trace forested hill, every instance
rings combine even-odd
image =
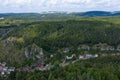
[[[40,21],[29,23],[26,24],[26,23],[18,25],[16,28],[9,29],[5,34],[1,36],[0,41],[0,59],[4,61],[5,60],[9,62],[10,61],[12,56],[12,60],[15,65],[18,65],[14,62],[19,62],[20,65],[24,63],[24,64],[30,62],[29,60],[25,62],[23,62],[27,59],[23,56],[25,56],[25,51],[28,50],[29,46],[31,46],[34,48],[32,49],[36,49],[36,47],[42,48],[45,52],[46,55],[50,55],[50,53],[56,53],[60,51],[62,50],[60,49],[66,48],[66,47],[75,49],[79,47],[81,45],[86,44],[92,46],[99,43],[105,43],[109,45],[116,46],[114,47],[118,46],[119,43],[120,45],[120,33],[119,35],[120,29],[120,25],[118,24],[113,23],[104,21],[86,20],[66,20],[62,21]],[[0,29],[2,31],[5,29]],[[33,44],[36,46],[35,48],[33,45]],[[36,50],[32,50],[34,51]],[[32,52],[34,53],[36,52]]]
[[[45,46],[51,48],[51,46],[58,47],[76,46],[80,44],[89,44],[106,43],[111,45],[115,45],[120,44],[120,35],[119,33],[120,29],[120,25],[118,24],[114,24],[109,22],[99,21],[81,20],[70,20],[66,21],[42,21],[28,24],[20,26],[21,27],[16,28],[8,33],[7,35],[3,37],[5,39],[9,37],[22,37],[26,44],[26,42],[30,44],[33,42],[34,42],[40,46]],[[40,42],[41,41],[43,42]]]

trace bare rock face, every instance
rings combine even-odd
[[[36,44],[32,44],[34,45],[31,45],[24,50],[24,55],[26,58],[35,60],[36,59],[42,61],[44,61],[44,54],[42,48],[39,48]]]

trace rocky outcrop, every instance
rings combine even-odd
[[[38,47],[36,44],[33,44],[31,45],[26,48],[25,47],[24,54],[25,58],[36,60],[38,60],[43,63],[45,58],[44,57],[43,49]]]

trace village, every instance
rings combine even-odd
[[[6,66],[6,62],[0,62],[0,72],[1,76],[8,75],[6,74],[10,74],[10,73],[15,71],[15,67],[10,67]]]
[[[98,44],[96,45],[92,46],[94,47],[90,47],[87,45],[80,45],[82,46],[78,47],[78,50],[84,50],[84,53],[82,54],[77,54],[75,53],[70,55],[66,55],[65,54],[70,52],[70,49],[68,48],[63,48],[62,53],[65,55],[64,58],[60,64],[58,65],[61,67],[67,66],[68,65],[72,63],[74,63],[81,60],[84,60],[92,58],[104,57],[111,56],[115,56],[120,55],[120,45],[119,45],[115,48],[112,46],[110,46],[106,44]],[[49,70],[54,67],[56,66],[53,64],[52,65],[50,61],[49,64],[45,64],[44,59],[46,59],[46,57],[44,57],[43,50],[40,51],[40,55],[39,57],[40,61],[32,64],[29,66],[24,66],[19,68],[11,67],[6,66],[6,62],[0,62],[0,70],[1,76],[9,75],[11,72],[17,71],[21,71],[32,72],[37,70],[38,71],[44,71]],[[96,53],[94,54],[89,52],[89,50],[92,48],[93,50],[108,51],[115,51],[117,52],[113,52],[109,54],[107,53],[103,53],[99,54],[101,53]],[[51,58],[52,58],[56,56],[53,54],[51,54],[50,57]],[[28,56],[27,53],[26,56]]]

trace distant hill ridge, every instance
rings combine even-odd
[[[49,12],[35,13],[0,13],[0,17],[24,17],[22,18],[29,17],[38,17],[36,18],[40,17],[51,16],[120,16],[120,11],[109,12],[107,11],[89,11],[87,12],[70,12],[72,13],[64,12],[52,12],[54,13]]]

